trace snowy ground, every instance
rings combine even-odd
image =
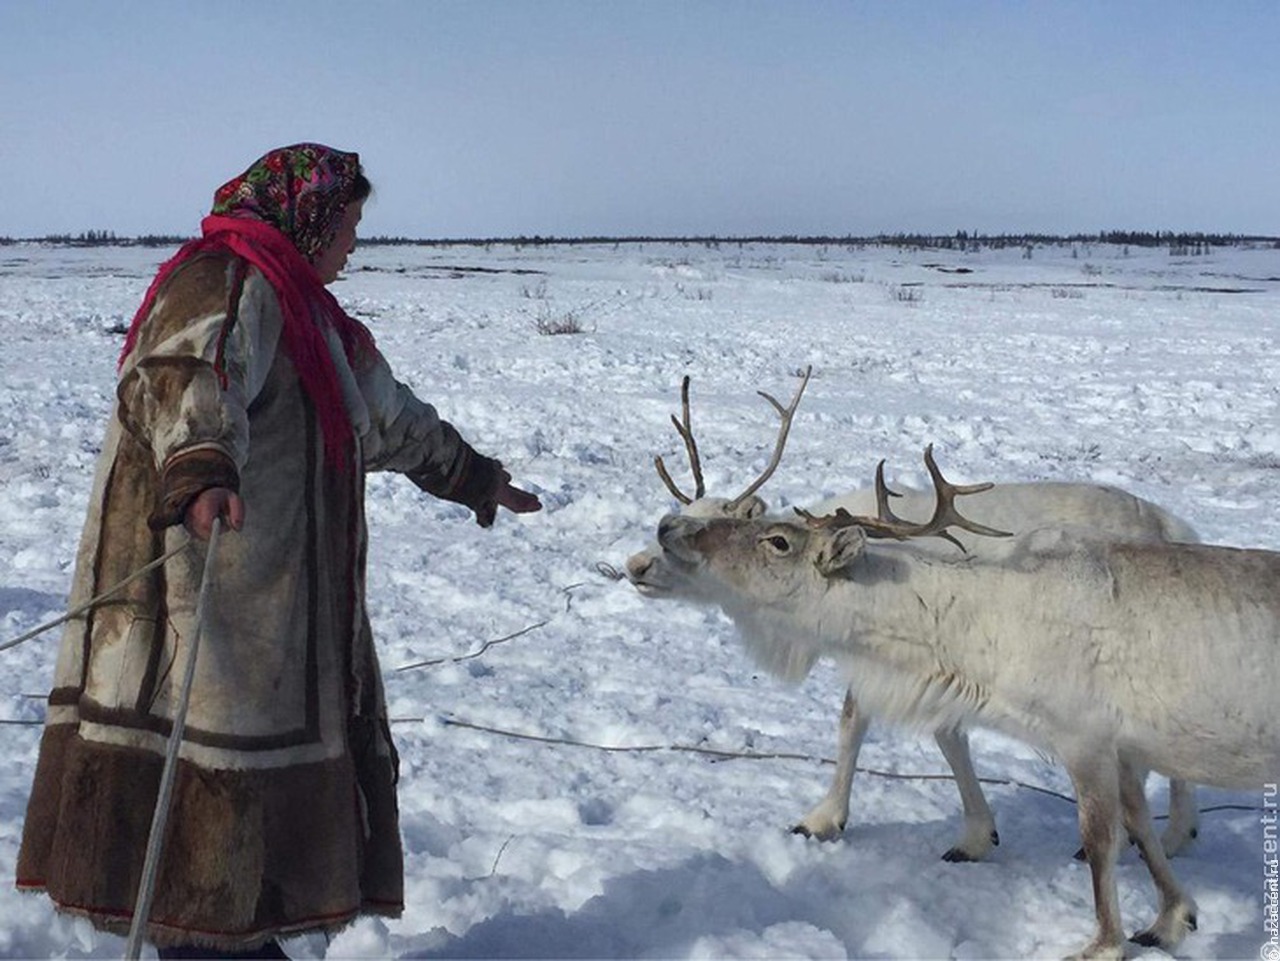
[[[960,830],[952,783],[859,774],[851,823],[841,843],[809,842],[786,831],[826,790],[842,686],[828,666],[794,689],[752,671],[725,620],[711,611],[649,601],[596,571],[644,545],[672,503],[651,467],[661,453],[683,483],[681,446],[669,424],[682,374],[693,375],[694,415],[711,492],[736,493],[756,474],[772,448],[776,416],[754,391],[790,396],[805,365],[815,369],[782,467],[763,493],[782,506],[866,485],[880,457],[901,484],[926,483],[919,452],[930,441],[953,481],[1081,479],[1121,485],[1184,516],[1211,542],[1280,549],[1280,343],[1280,249],[1218,250],[1193,258],[1103,245],[964,253],[723,244],[718,247],[646,244],[615,247],[362,248],[335,293],[370,325],[402,377],[544,499],[545,512],[479,531],[458,507],[431,500],[397,476],[372,477],[370,603],[400,749],[408,908],[400,922],[361,921],[331,941],[300,938],[287,946],[296,957],[1056,957],[1082,946],[1093,927],[1088,870],[1070,857],[1078,845],[1074,804],[1020,784],[1070,793],[1064,773],[1030,749],[981,733],[973,745],[1004,841],[986,864],[947,864],[938,859]],[[60,614],[125,324],[165,250],[16,247],[0,247],[0,642]],[[1178,951],[1183,958],[1257,957],[1264,940],[1262,795],[1203,790],[1201,839],[1174,866],[1200,905],[1199,928]],[[58,632],[0,654],[0,875],[11,877]],[[0,957],[118,956],[123,945],[0,885]],[[933,774],[946,770],[931,743],[909,733],[875,730],[861,761],[878,772]],[[1154,917],[1154,892],[1132,852],[1118,872],[1127,928],[1134,931]],[[679,745],[800,757],[721,760],[692,751],[620,749]],[[476,657],[398,671],[416,662],[462,657],[524,630]],[[546,336],[536,328],[568,322],[584,332]],[[463,724],[591,746],[520,739]],[[1151,782],[1157,811],[1164,808],[1164,781]]]

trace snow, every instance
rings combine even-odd
[[[940,774],[946,767],[930,742],[912,733],[875,728],[863,751],[849,828],[841,841],[825,845],[787,832],[826,790],[843,686],[827,664],[796,688],[755,673],[718,612],[647,599],[599,572],[645,544],[673,503],[651,467],[659,453],[684,485],[683,448],[669,422],[683,374],[692,375],[693,416],[711,493],[738,493],[767,462],[777,421],[757,389],[787,400],[806,365],[815,368],[781,468],[763,491],[774,506],[798,505],[869,483],[876,461],[886,457],[890,482],[928,484],[920,452],[930,442],[951,480],[1089,480],[1119,485],[1179,513],[1210,542],[1280,550],[1279,249],[1236,247],[1175,259],[1167,250],[1071,245],[970,252],[722,243],[718,245],[361,247],[334,293],[372,328],[402,378],[544,499],[545,511],[480,531],[460,507],[431,500],[394,474],[369,479],[370,603],[400,755],[407,908],[401,921],[361,920],[331,940],[305,936],[285,945],[295,957],[979,958],[1061,956],[1087,942],[1094,924],[1088,870],[1071,858],[1079,843],[1073,803],[1027,786],[1071,794],[1064,772],[1030,749],[991,734],[976,734],[973,748],[1004,842],[984,864],[949,864],[939,859],[961,830],[955,786],[945,779],[883,776]],[[125,325],[165,251],[130,248],[65,249],[19,244],[0,252],[0,643],[61,614]],[[1173,866],[1199,905],[1199,927],[1177,951],[1186,958],[1257,957],[1264,934],[1262,794],[1203,789],[1201,837]],[[12,876],[58,631],[0,653],[0,874]],[[0,887],[0,957],[112,957],[124,943],[53,913],[47,900]],[[1155,916],[1155,892],[1132,851],[1117,871],[1126,926],[1133,932]],[[782,756],[724,759],[695,748]],[[1151,779],[1155,810],[1166,808],[1165,781]],[[581,333],[539,333],[565,321]]]

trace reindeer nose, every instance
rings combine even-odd
[[[655,557],[647,553],[641,553],[628,558],[625,565],[629,578],[633,581],[643,577],[653,566],[655,561]]]

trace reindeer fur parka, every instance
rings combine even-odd
[[[214,485],[238,490],[247,505],[243,529],[219,538],[148,938],[157,945],[195,943],[232,952],[303,930],[339,928],[363,913],[397,916],[402,910],[403,871],[395,790],[397,766],[364,599],[363,471],[395,469],[434,495],[475,507],[490,495],[500,464],[476,454],[435,411],[395,380],[384,358],[370,347],[351,364],[334,337],[332,350],[354,436],[345,470],[327,462],[314,410],[280,341],[281,313],[275,292],[259,273],[226,253],[194,258],[168,281],[121,371],[115,407],[99,462],[69,604],[80,605],[187,539],[179,520],[194,495]],[[204,564],[204,546],[197,543],[69,624],[63,636],[17,868],[18,887],[48,893],[60,910],[84,916],[106,931],[128,932],[174,709],[180,689]]]

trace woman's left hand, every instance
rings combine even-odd
[[[497,485],[492,498],[476,510],[476,521],[482,527],[490,527],[495,521],[498,507],[502,507],[514,513],[531,513],[541,510],[542,504],[535,494],[516,487],[511,484],[511,476],[504,470],[500,470]]]

